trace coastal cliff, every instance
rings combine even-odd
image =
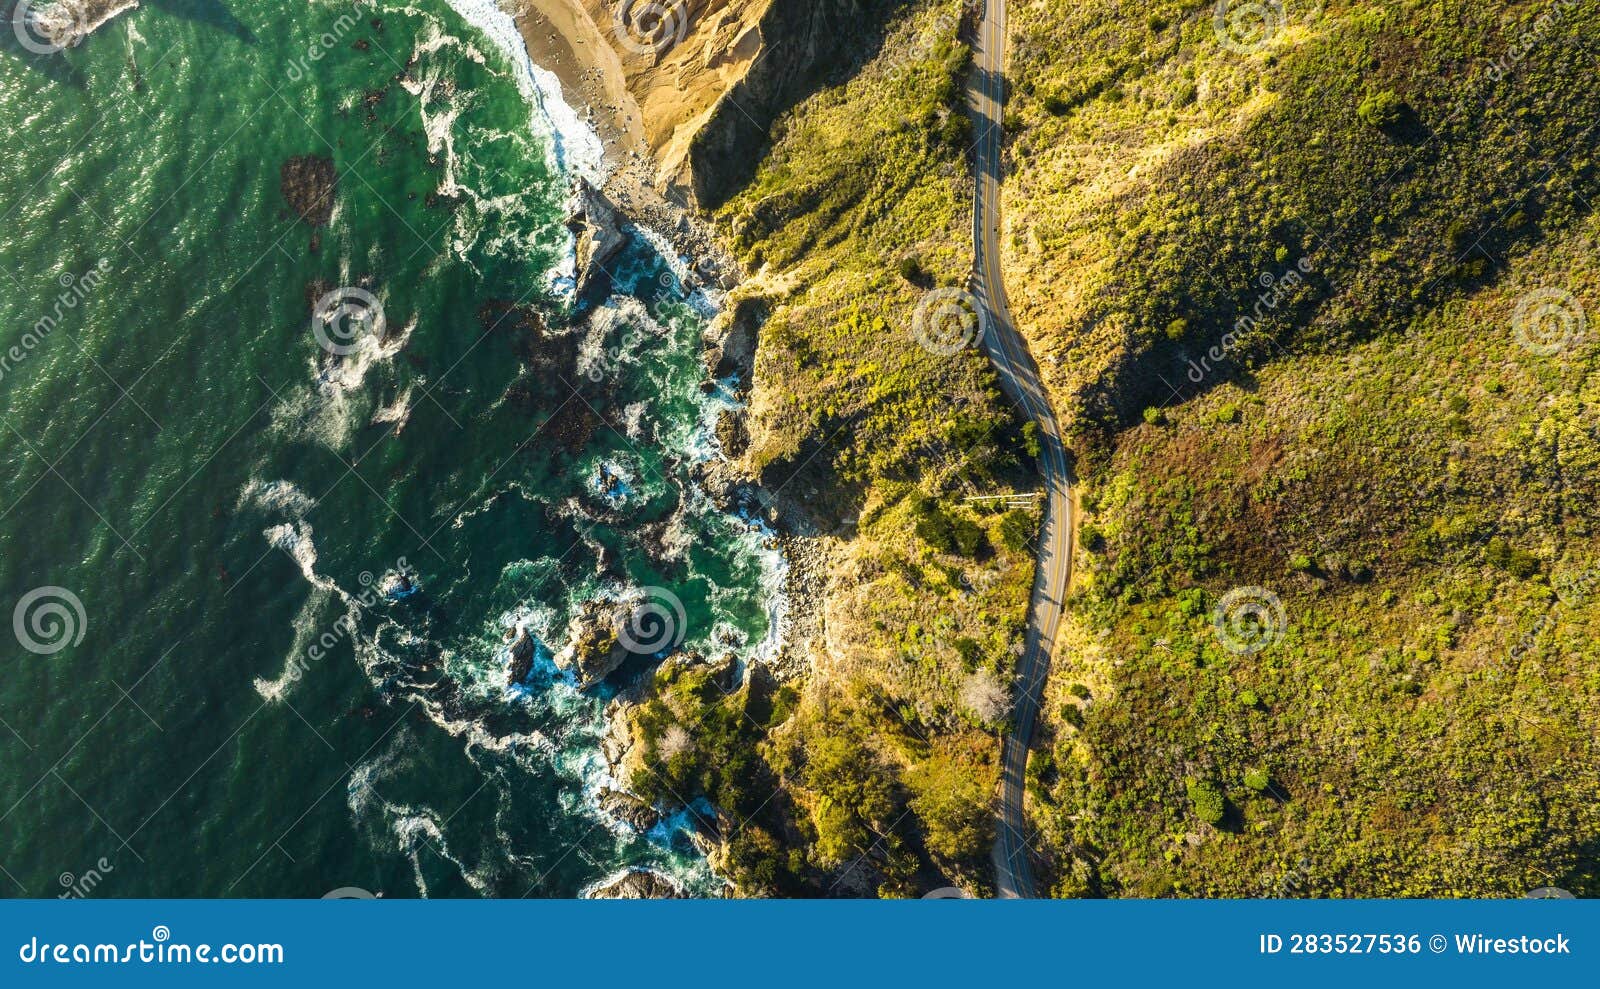
[[[1592,889],[1593,775],[1574,771],[1595,728],[1595,691],[1567,689],[1595,659],[1570,643],[1594,617],[1592,512],[1565,493],[1595,487],[1593,348],[1581,331],[1600,303],[1593,265],[1595,165],[1571,149],[1597,105],[1594,77],[1572,53],[1594,53],[1596,7],[1519,2],[1475,13],[1416,2],[1322,7],[1242,40],[1206,4],[1154,5],[1130,19],[1126,4],[1043,0],[1011,9],[1002,250],[1009,294],[1062,418],[1081,483],[1079,573],[1027,778],[1032,843],[1046,888],[1059,895],[1513,895],[1555,875],[1565,887]],[[960,299],[972,255],[966,87],[972,4],[770,3],[688,5],[701,19],[669,53],[618,57],[619,92],[666,113],[637,144],[656,187],[701,211],[747,275],[728,301],[729,354],[749,353],[747,421],[727,426],[728,475],[753,480],[757,508],[825,557],[808,595],[802,664],[729,691],[707,669],[670,665],[640,691],[626,730],[638,788],[653,801],[679,794],[748,820],[730,837],[708,816],[717,867],[744,893],[907,895],[946,875],[982,891],[994,749],[1025,611],[1035,514],[974,510],[973,497],[1030,490],[1037,441],[1008,416],[979,352],[916,340],[928,299]],[[1232,609],[1267,622],[1243,648],[1227,636]],[[1511,835],[1495,806],[1550,808]],[[1447,801],[1465,765],[1479,782],[1471,800]],[[654,91],[686,82],[698,103]]]
[[[599,132],[616,169],[604,193],[624,212],[669,235],[687,255],[727,259],[723,312],[707,337],[706,370],[735,384],[743,407],[722,413],[716,431],[727,459],[706,464],[697,481],[716,505],[775,526],[788,563],[788,633],[779,654],[748,662],[680,653],[618,695],[609,706],[605,754],[618,790],[606,800],[632,828],[686,809],[709,861],[740,895],[912,895],[950,885],[985,890],[999,730],[1008,715],[1005,685],[1020,644],[1033,563],[1027,542],[1038,512],[1011,504],[989,509],[968,496],[1024,492],[1035,484],[1021,423],[1001,405],[990,366],[975,347],[943,347],[919,334],[927,301],[954,293],[971,262],[967,119],[960,90],[970,62],[957,0],[845,0],[654,4],[688,14],[642,25],[659,46],[644,51],[627,31],[633,5],[540,0],[520,20],[535,58],[562,77],[564,95]]]
[[[822,71],[850,45],[861,43],[860,24],[870,21],[868,0],[525,0],[518,19],[536,61],[558,73],[570,102],[586,113],[612,151],[642,162],[656,191],[680,205],[712,210],[750,178],[773,119],[815,85]]]

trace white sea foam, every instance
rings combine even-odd
[[[252,507],[260,508],[273,513],[280,513],[294,519],[301,519],[315,507],[316,501],[290,482],[281,479],[268,482],[253,478],[246,483],[236,502],[236,510]]]
[[[606,172],[602,143],[597,133],[583,122],[562,96],[556,75],[534,64],[513,19],[492,0],[448,0],[451,7],[496,45],[517,70],[516,81],[533,112],[533,130],[537,133],[549,132],[554,165],[563,173],[580,176],[598,186],[604,184]]]
[[[582,177],[598,187],[603,185],[609,172],[600,138],[564,100],[556,75],[534,64],[513,19],[492,0],[447,0],[454,9],[498,47],[514,68],[515,83],[530,107],[530,130],[536,135],[547,136],[551,167],[558,174]],[[576,290],[576,238],[566,231],[566,250],[547,276],[549,289],[561,296],[572,300]]]

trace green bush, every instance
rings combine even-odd
[[[1401,120],[1407,106],[1393,90],[1384,90],[1367,96],[1357,108],[1358,115],[1365,124],[1382,129],[1395,125]]]
[[[1187,783],[1187,797],[1196,815],[1204,822],[1211,825],[1219,824],[1223,820],[1225,813],[1225,800],[1222,793],[1213,783],[1204,780],[1190,779]]]

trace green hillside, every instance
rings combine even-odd
[[[1059,895],[1516,895],[1543,884],[1596,893],[1600,654],[1592,642],[1600,456],[1596,393],[1595,124],[1600,118],[1600,3],[1290,5],[1282,23],[1252,35],[1204,4],[1048,3],[1016,10],[1008,242],[1011,292],[1075,439],[1084,504],[1071,640],[1058,656],[1047,709],[1053,725],[1029,767],[1034,821]]]

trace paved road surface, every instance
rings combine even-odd
[[[969,102],[975,122],[977,176],[974,218],[975,269],[973,290],[984,312],[986,346],[1006,392],[1038,426],[1041,445],[1040,467],[1049,498],[1039,541],[1037,569],[1024,654],[1019,661],[1013,727],[1003,742],[999,817],[994,857],[1000,897],[1032,897],[1036,895],[1025,839],[1024,780],[1028,749],[1048,672],[1071,568],[1072,517],[1071,480],[1055,417],[1039,378],[1037,366],[1013,323],[1001,275],[999,257],[999,208],[1001,173],[1006,0],[987,0],[976,47]]]

